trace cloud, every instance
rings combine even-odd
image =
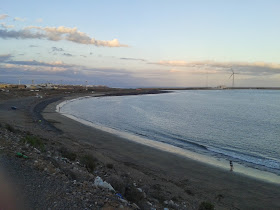
[[[0,20],[4,19],[8,17],[10,17],[6,14],[1,14],[0,16]]]
[[[88,56],[82,55],[79,56],[86,58]]]
[[[136,61],[141,61],[143,62],[147,61],[144,59],[132,58],[123,57],[119,59],[123,60],[127,60]]]
[[[13,18],[13,21],[17,21],[24,22],[25,20],[25,19],[17,17]]]
[[[69,53],[63,53],[62,55],[70,57],[74,56],[73,55]]]
[[[4,29],[0,29],[0,38],[6,39],[10,38],[21,39],[40,39],[45,38],[45,35],[41,33],[36,33],[29,31],[31,30],[25,30],[27,29],[17,31],[13,30],[7,31],[9,30]]]
[[[254,76],[263,75],[267,75],[280,74],[280,64],[278,63],[255,62],[227,62],[205,61],[191,61],[189,62],[177,60],[173,61],[168,61],[164,60],[166,61],[161,61],[153,63],[149,63],[149,64],[153,64],[165,66],[178,67],[186,69],[184,70],[186,71],[194,73],[207,73],[205,72],[214,73],[220,73],[231,72],[231,69],[245,75],[256,75]],[[170,72],[178,72],[178,69],[175,70],[171,70]],[[193,71],[187,71],[190,70],[193,69]]]
[[[29,83],[31,82],[31,78],[36,80],[37,83],[41,82],[62,80],[68,84],[84,84],[85,80],[89,81],[89,84],[102,85],[107,85],[113,87],[132,87],[144,85],[151,86],[146,78],[145,79],[133,76],[133,73],[129,71],[124,69],[106,68],[96,68],[63,63],[62,61],[50,62],[45,62],[33,60],[31,61],[20,61],[6,60],[0,64],[1,79],[7,82],[17,82],[19,77],[22,78],[22,82]]]
[[[185,72],[183,70],[173,69],[172,69],[168,72],[173,73],[180,73]]]
[[[10,28],[14,28],[14,25],[6,25],[5,23],[1,23],[1,25],[0,23],[1,27],[6,29]]]
[[[44,22],[43,21],[43,19],[41,18],[39,18],[35,21],[38,23]]]
[[[8,60],[13,57],[11,54],[0,54],[0,62],[4,62],[4,61]]]
[[[29,45],[29,47],[34,48],[35,47],[39,47],[36,45]]]
[[[52,47],[52,51],[54,52],[55,51],[60,51],[58,52],[64,51],[63,48]]]
[[[12,68],[10,67],[21,69],[25,69],[43,71],[50,71],[52,72],[56,70],[62,71],[83,72],[84,74],[105,75],[127,75],[131,74],[131,72],[126,70],[121,69],[101,68],[93,68],[80,65],[68,64],[65,63],[61,61],[50,62],[46,62],[33,60],[25,60],[21,61],[11,60],[10,59],[12,56],[8,54],[4,55],[0,55],[0,63],[4,64],[7,68]]]
[[[151,63],[151,64],[155,64],[169,66],[186,66],[187,64],[188,63],[184,61],[180,61],[177,60],[173,61],[160,61],[155,63]]]
[[[19,61],[9,60],[11,61],[7,61],[3,63],[10,64],[18,65],[31,66],[39,66],[43,67],[41,66],[50,67],[54,67],[67,68],[75,66],[73,65],[65,64],[65,63],[61,61],[49,62],[43,62],[34,60],[28,61]]]
[[[63,26],[57,27],[45,27],[29,26],[25,28],[17,31],[13,30],[7,31],[9,30],[0,30],[0,38],[9,39],[7,38],[26,39],[47,39],[53,41],[67,40],[68,41],[80,44],[84,44],[91,45],[107,47],[129,47],[126,45],[122,44],[121,45],[117,39],[109,40],[110,41],[97,40],[87,35],[86,33],[78,31],[77,28],[68,28]]]

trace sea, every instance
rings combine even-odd
[[[105,131],[110,132],[133,141],[210,164],[228,170],[230,159],[234,164],[234,172],[251,176],[271,182],[280,183],[280,91],[276,90],[249,90],[190,90],[174,91],[162,94],[123,96],[91,97],[86,97],[65,101],[57,106],[57,110],[64,115],[80,122]]]

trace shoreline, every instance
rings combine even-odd
[[[31,102],[27,99],[16,99],[14,102],[7,101],[7,105],[2,105],[2,114],[0,118],[2,122],[11,123],[42,136],[47,136],[51,143],[58,143],[70,148],[79,154],[89,153],[95,156],[99,161],[105,165],[109,163],[114,165],[114,175],[106,174],[103,175],[106,180],[110,180],[110,176],[116,176],[120,180],[125,180],[132,184],[134,183],[145,192],[147,199],[155,205],[166,206],[165,200],[172,200],[188,206],[188,209],[198,209],[199,204],[204,201],[208,201],[214,204],[216,209],[280,209],[279,195],[280,193],[279,185],[260,181],[214,167],[192,160],[180,157],[178,155],[170,154],[142,145],[127,140],[103,131],[87,126],[63,116],[55,112],[55,106],[59,101],[48,104],[44,110],[39,110],[46,123],[39,124],[30,120],[30,117],[25,115],[19,109],[18,112],[5,111],[5,107],[9,107],[16,102],[29,105]],[[50,129],[46,124],[52,124],[57,130]],[[37,104],[42,102],[36,101]]]
[[[268,188],[272,187],[271,192],[275,191],[279,191],[279,184],[274,184],[236,173],[232,173],[223,169],[190,159],[180,157],[177,155],[158,150],[150,147],[133,142],[117,136],[83,124],[68,118],[58,113],[55,113],[55,108],[58,103],[50,104],[44,116],[47,119],[56,120],[62,123],[57,124],[60,129],[67,133],[70,133],[76,137],[81,139],[87,143],[95,145],[96,150],[101,150],[107,156],[127,165],[132,165],[138,169],[146,171],[160,172],[161,176],[168,177],[169,182],[171,177],[175,177],[176,181],[181,180],[185,180],[187,175],[188,179],[197,184],[203,185],[203,187],[198,187],[200,191],[209,191],[215,195],[219,192],[225,193],[224,188],[228,189],[229,191],[233,191],[231,195],[227,195],[226,197],[232,197],[233,195],[239,197],[232,200],[242,200],[244,196],[247,197],[251,197],[255,192],[262,191],[262,187]],[[89,136],[93,135],[98,138],[91,140],[85,137],[82,133],[88,133]],[[249,207],[254,201],[250,200],[245,206]],[[75,126],[79,131],[76,132],[72,130]],[[275,200],[276,204],[280,206],[280,202]],[[246,194],[248,193],[247,187],[249,190],[252,195]],[[259,203],[256,207],[264,205]],[[252,197],[258,197],[258,193]],[[232,188],[238,188],[234,190],[230,190]],[[210,199],[215,201],[215,198]],[[50,113],[52,109],[53,113]]]
[[[60,100],[60,102],[55,103],[56,105],[55,111],[60,114],[66,117],[76,121],[85,125],[86,126],[92,127],[101,131],[110,133],[119,137],[135,143],[151,147],[160,151],[176,155],[196,161],[211,166],[219,168],[225,171],[229,170],[228,160],[221,158],[218,159],[214,157],[209,155],[205,155],[192,151],[180,148],[167,143],[159,142],[122,131],[99,125],[97,125],[91,122],[81,119],[69,114],[63,113],[58,110],[67,103],[69,103],[72,101],[79,100],[91,97],[104,97],[108,95],[94,95],[92,96],[85,96],[76,98],[72,98],[65,100]],[[280,176],[272,172],[264,170],[261,170],[257,168],[249,167],[239,163],[234,162],[234,173],[240,174],[240,175],[244,176],[269,183],[280,184]]]

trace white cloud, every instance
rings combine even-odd
[[[230,68],[236,66],[240,66],[247,67],[245,66],[251,67],[255,66],[256,67],[263,67],[275,69],[280,69],[280,65],[279,63],[275,63],[257,62],[225,62],[207,61],[189,61],[191,62],[181,61],[176,60],[174,61],[171,60],[167,61],[161,61],[153,63],[150,64],[155,64],[169,66],[181,66],[185,67],[202,66],[210,66],[221,67]]]
[[[1,23],[1,25],[0,23],[1,27],[6,29],[10,28],[14,28],[14,25],[6,25],[5,23]]]
[[[149,63],[149,64],[153,64],[165,66],[177,67],[176,70],[174,69],[169,72],[173,73],[177,72],[179,67],[184,69],[184,71],[188,71],[189,74],[191,72],[196,73],[220,73],[228,71],[231,69],[245,75],[269,75],[280,74],[280,64],[278,63],[256,62],[227,62],[205,61],[188,61],[190,62],[174,60],[167,60],[169,61],[163,60],[165,61],[161,61],[153,63]]]
[[[9,16],[6,14],[1,14],[0,16],[0,20],[7,18]]]
[[[8,60],[13,57],[11,54],[0,54],[0,62],[2,62]]]
[[[14,30],[0,30],[0,38],[5,38],[5,39],[9,38],[24,39],[42,39],[44,38],[49,40],[56,41],[65,40],[80,44],[86,44],[98,46],[111,47],[129,47],[126,45],[122,44],[121,45],[117,39],[109,40],[110,41],[97,40],[87,35],[86,33],[78,31],[77,28],[70,28],[62,26],[58,27],[45,27],[29,26],[21,30],[16,31]]]
[[[35,21],[38,23],[44,22],[43,21],[43,19],[41,18],[39,18]]]
[[[168,61],[160,61],[156,63],[152,63],[155,64],[161,65],[172,66],[186,66],[187,64],[187,62],[178,60],[173,60],[175,61],[170,60]]]
[[[172,69],[168,72],[173,73],[180,73],[185,72],[183,70],[173,69],[175,68]]]
[[[25,19],[17,17],[13,18],[14,21],[18,21],[23,22],[25,21]]]

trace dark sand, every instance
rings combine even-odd
[[[4,101],[0,102],[0,120],[17,126],[23,129],[28,130],[61,143],[70,147],[74,150],[81,153],[90,152],[101,161],[105,163],[112,163],[116,171],[116,176],[120,177],[124,174],[128,174],[134,180],[142,185],[142,189],[146,191],[148,196],[154,197],[161,202],[167,198],[180,201],[185,200],[190,208],[197,208],[198,204],[203,201],[209,201],[215,204],[215,209],[280,209],[280,185],[268,183],[217,168],[189,159],[148,147],[113,135],[82,124],[61,115],[54,110],[57,103],[52,103],[43,111],[42,116],[55,127],[50,127],[47,122],[39,125],[32,120],[27,110],[37,103],[39,99],[29,98],[23,98]],[[16,104],[23,109],[12,112],[9,107]]]

